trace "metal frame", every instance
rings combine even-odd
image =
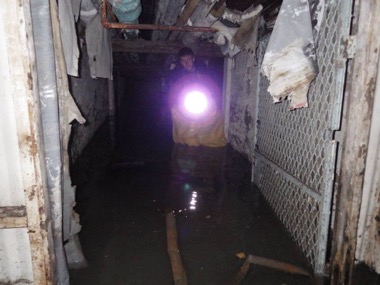
[[[277,172],[284,177],[289,181],[290,181],[296,186],[301,189],[301,191],[306,193],[317,201],[320,202],[322,201],[322,196],[314,191],[301,181],[296,178],[287,172],[285,171],[280,167],[264,156],[257,151],[255,153],[256,159],[263,161],[264,161],[268,164]]]
[[[7,272],[0,272],[0,283],[5,279],[7,284],[19,281],[21,276],[27,284],[30,280],[35,284],[53,284],[54,276],[54,254],[51,223],[47,194],[45,163],[43,154],[41,133],[42,127],[40,116],[35,64],[34,43],[31,21],[30,3],[25,1],[18,2],[12,1],[5,1],[0,3],[0,21],[6,24],[7,33],[3,33],[2,44],[5,49],[1,52],[5,59],[0,68],[2,74],[6,79],[7,84],[2,87],[6,94],[11,106],[4,106],[0,105],[0,109],[10,107],[7,118],[9,122],[8,129],[17,141],[17,151],[6,159],[18,162],[13,165],[8,161],[8,169],[13,174],[20,173],[19,177],[13,176],[17,180],[17,184],[12,184],[3,195],[13,202],[6,205],[2,204],[0,218],[0,246],[4,246],[8,250],[0,252],[6,256],[0,260],[1,264],[8,268]],[[11,266],[17,262],[18,266]],[[31,273],[28,266],[32,267]],[[15,196],[19,197],[15,201]]]

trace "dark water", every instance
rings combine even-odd
[[[173,284],[170,261],[167,253],[165,215],[169,211],[175,212],[180,252],[189,285],[214,285],[231,284],[245,259],[237,258],[238,253],[251,254],[290,263],[308,269],[308,264],[291,239],[281,223],[277,220],[250,180],[250,166],[247,160],[229,147],[217,149],[193,148],[172,144],[170,121],[159,96],[153,101],[150,89],[143,84],[136,87],[138,91],[120,99],[122,107],[119,112],[117,149],[110,155],[106,145],[96,142],[107,137],[107,128],[103,129],[86,150],[75,170],[79,181],[77,210],[81,215],[82,229],[80,239],[89,266],[84,269],[71,271],[71,284],[97,284],[164,285]],[[312,278],[287,273],[259,266],[251,266],[242,284],[317,284]],[[106,161],[110,162],[97,167],[95,161]],[[90,178],[81,180],[81,175]]]

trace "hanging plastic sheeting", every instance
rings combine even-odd
[[[71,132],[71,122],[75,120],[82,125],[86,122],[69,91],[69,86],[66,67],[62,40],[61,27],[56,19],[56,15],[59,14],[55,0],[51,0],[53,35],[56,52],[57,72],[59,99],[59,111],[61,130],[60,128],[63,166],[62,173],[63,225],[63,232],[64,248],[66,253],[67,261],[69,268],[73,268],[78,269],[86,267],[87,263],[83,255],[78,236],[81,226],[79,222],[79,215],[74,211],[75,199],[75,187],[72,183],[69,168],[69,140]],[[77,11],[79,12],[79,7]]]
[[[284,0],[283,2],[262,63],[262,73],[271,81],[267,91],[272,95],[275,103],[279,102],[287,98],[290,102],[289,109],[291,110],[299,108],[308,107],[307,95],[310,83],[314,80],[317,72],[315,54],[315,50],[310,12],[309,3],[307,0]]]
[[[84,22],[86,26],[86,30],[85,35],[91,75],[92,78],[97,78],[99,77],[112,79],[112,57],[111,36],[110,31],[104,28],[101,23],[101,19],[100,15],[91,0],[82,0],[81,4],[80,19]]]
[[[78,76],[78,65],[79,53],[75,23],[79,18],[74,16],[76,13],[78,17],[80,5],[78,0],[72,1],[63,0],[59,0],[58,4],[59,6],[59,17],[61,36],[63,44],[63,48],[65,59],[67,74],[74,76]],[[75,9],[77,12],[75,13]]]
[[[138,19],[141,13],[142,9],[140,0],[108,0],[108,1],[112,6],[112,10],[113,12],[121,23],[136,24],[138,24]],[[126,30],[127,34],[133,34],[137,35],[138,34],[138,30]]]

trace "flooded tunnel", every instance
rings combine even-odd
[[[71,270],[71,284],[195,284],[199,285],[246,284],[315,284],[313,277],[296,274],[292,266],[311,272],[308,264],[281,222],[277,219],[251,180],[251,164],[245,156],[237,152],[229,145],[222,147],[190,146],[174,143],[172,135],[172,121],[162,78],[157,72],[129,72],[115,68],[116,125],[115,148],[111,147],[108,123],[103,126],[86,148],[78,163],[74,175],[78,185],[76,210],[80,214],[82,227],[79,237],[88,266],[84,269]],[[178,273],[178,261],[171,261],[168,238],[171,234],[167,221],[169,213],[173,214],[180,263],[185,277]],[[268,264],[252,264],[242,278],[240,271],[248,255],[265,258]],[[215,64],[219,71],[214,74],[221,91],[223,87],[223,59],[218,59]]]
[[[215,0],[31,0],[33,1],[0,1],[0,158],[0,284],[193,284],[380,284],[379,203],[379,99],[379,1]],[[210,80],[193,83],[195,61],[183,61],[179,51],[184,47],[191,48]],[[191,75],[174,82],[171,70],[181,65]],[[178,81],[203,88],[189,94],[177,88]],[[198,116],[203,118],[197,126],[192,120]],[[185,139],[183,134],[196,134]]]

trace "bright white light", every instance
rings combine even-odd
[[[206,110],[208,103],[207,97],[201,92],[197,91],[192,91],[187,94],[184,101],[184,105],[187,111],[193,114],[200,114],[204,112]]]

